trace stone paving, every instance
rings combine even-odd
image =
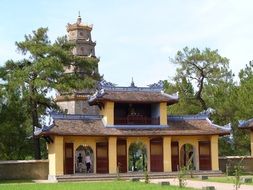
[[[215,190],[234,190],[235,188],[233,184],[225,183],[211,182],[203,181],[199,181],[187,180],[186,182],[186,186],[189,187],[200,189],[207,186],[214,186],[215,188]],[[178,185],[178,180],[175,178],[171,178],[173,179],[150,179],[151,183],[159,183],[163,181],[169,181],[171,185]],[[239,189],[240,190],[253,190],[253,185],[241,185]]]

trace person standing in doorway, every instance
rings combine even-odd
[[[83,162],[83,158],[80,152],[78,158],[77,156],[78,162],[79,173],[80,172],[82,172],[82,167],[83,163],[81,162]]]
[[[90,173],[91,171],[91,163],[92,165],[91,160],[90,154],[91,153],[87,152],[85,157],[85,161],[86,165],[87,173]]]

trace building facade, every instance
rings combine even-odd
[[[167,114],[168,109],[179,101],[177,94],[170,95],[164,92],[162,82],[150,85],[147,87],[135,87],[133,80],[130,86],[126,87],[119,87],[105,81],[101,81],[96,90],[85,90],[81,92],[76,92],[71,95],[58,94],[56,101],[65,113],[56,113],[52,114],[54,122],[51,126],[43,128],[38,134],[46,138],[51,139],[48,144],[49,174],[49,178],[53,179],[57,176],[68,174],[85,173],[104,173],[115,174],[118,169],[121,173],[147,170],[149,172],[169,172],[178,171],[180,167],[189,166],[194,170],[208,170],[219,171],[218,156],[218,140],[219,136],[229,134],[229,132],[214,124],[204,115],[171,116]],[[78,56],[91,56],[95,57],[95,43],[91,39],[91,33],[92,27],[82,23],[79,16],[77,22],[66,27],[70,38],[76,45],[73,53]],[[65,72],[71,72],[71,68],[67,68]],[[90,166],[86,164],[90,162]]]

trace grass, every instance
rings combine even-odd
[[[235,177],[233,176],[227,176],[223,177],[208,177],[208,179],[206,180],[202,180],[197,178],[193,178],[193,180],[198,180],[205,181],[214,182],[229,183],[234,183],[234,181]],[[253,185],[253,181],[252,183],[243,183],[241,184],[249,185]],[[244,177],[252,177],[253,179],[253,176],[241,176]]]
[[[56,190],[195,190],[192,188],[181,188],[173,186],[163,186],[155,184],[146,184],[142,182],[135,182],[119,181],[116,181],[112,182],[78,182],[68,183],[70,182],[63,183],[47,184],[25,183],[4,183],[0,184],[0,189],[3,190]]]
[[[3,184],[8,184],[23,183],[35,183],[31,180],[0,180],[0,185]]]

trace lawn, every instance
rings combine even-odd
[[[123,181],[117,182],[119,181],[111,182],[82,182],[64,183],[46,184],[24,183],[1,183],[1,180],[0,183],[0,189],[3,190],[85,190],[137,190],[188,190],[195,190],[191,188],[181,188],[173,186],[163,186],[155,184],[146,184],[142,182],[131,182]]]
[[[229,183],[234,183],[234,182],[235,177],[233,176],[226,176],[224,177],[210,177],[206,180],[201,180],[204,181],[214,182]],[[253,185],[253,181],[252,183],[244,183],[242,184],[249,185]],[[245,177],[249,177],[253,178],[253,176],[243,176]],[[195,178],[193,179],[195,180],[199,180],[201,179]]]

